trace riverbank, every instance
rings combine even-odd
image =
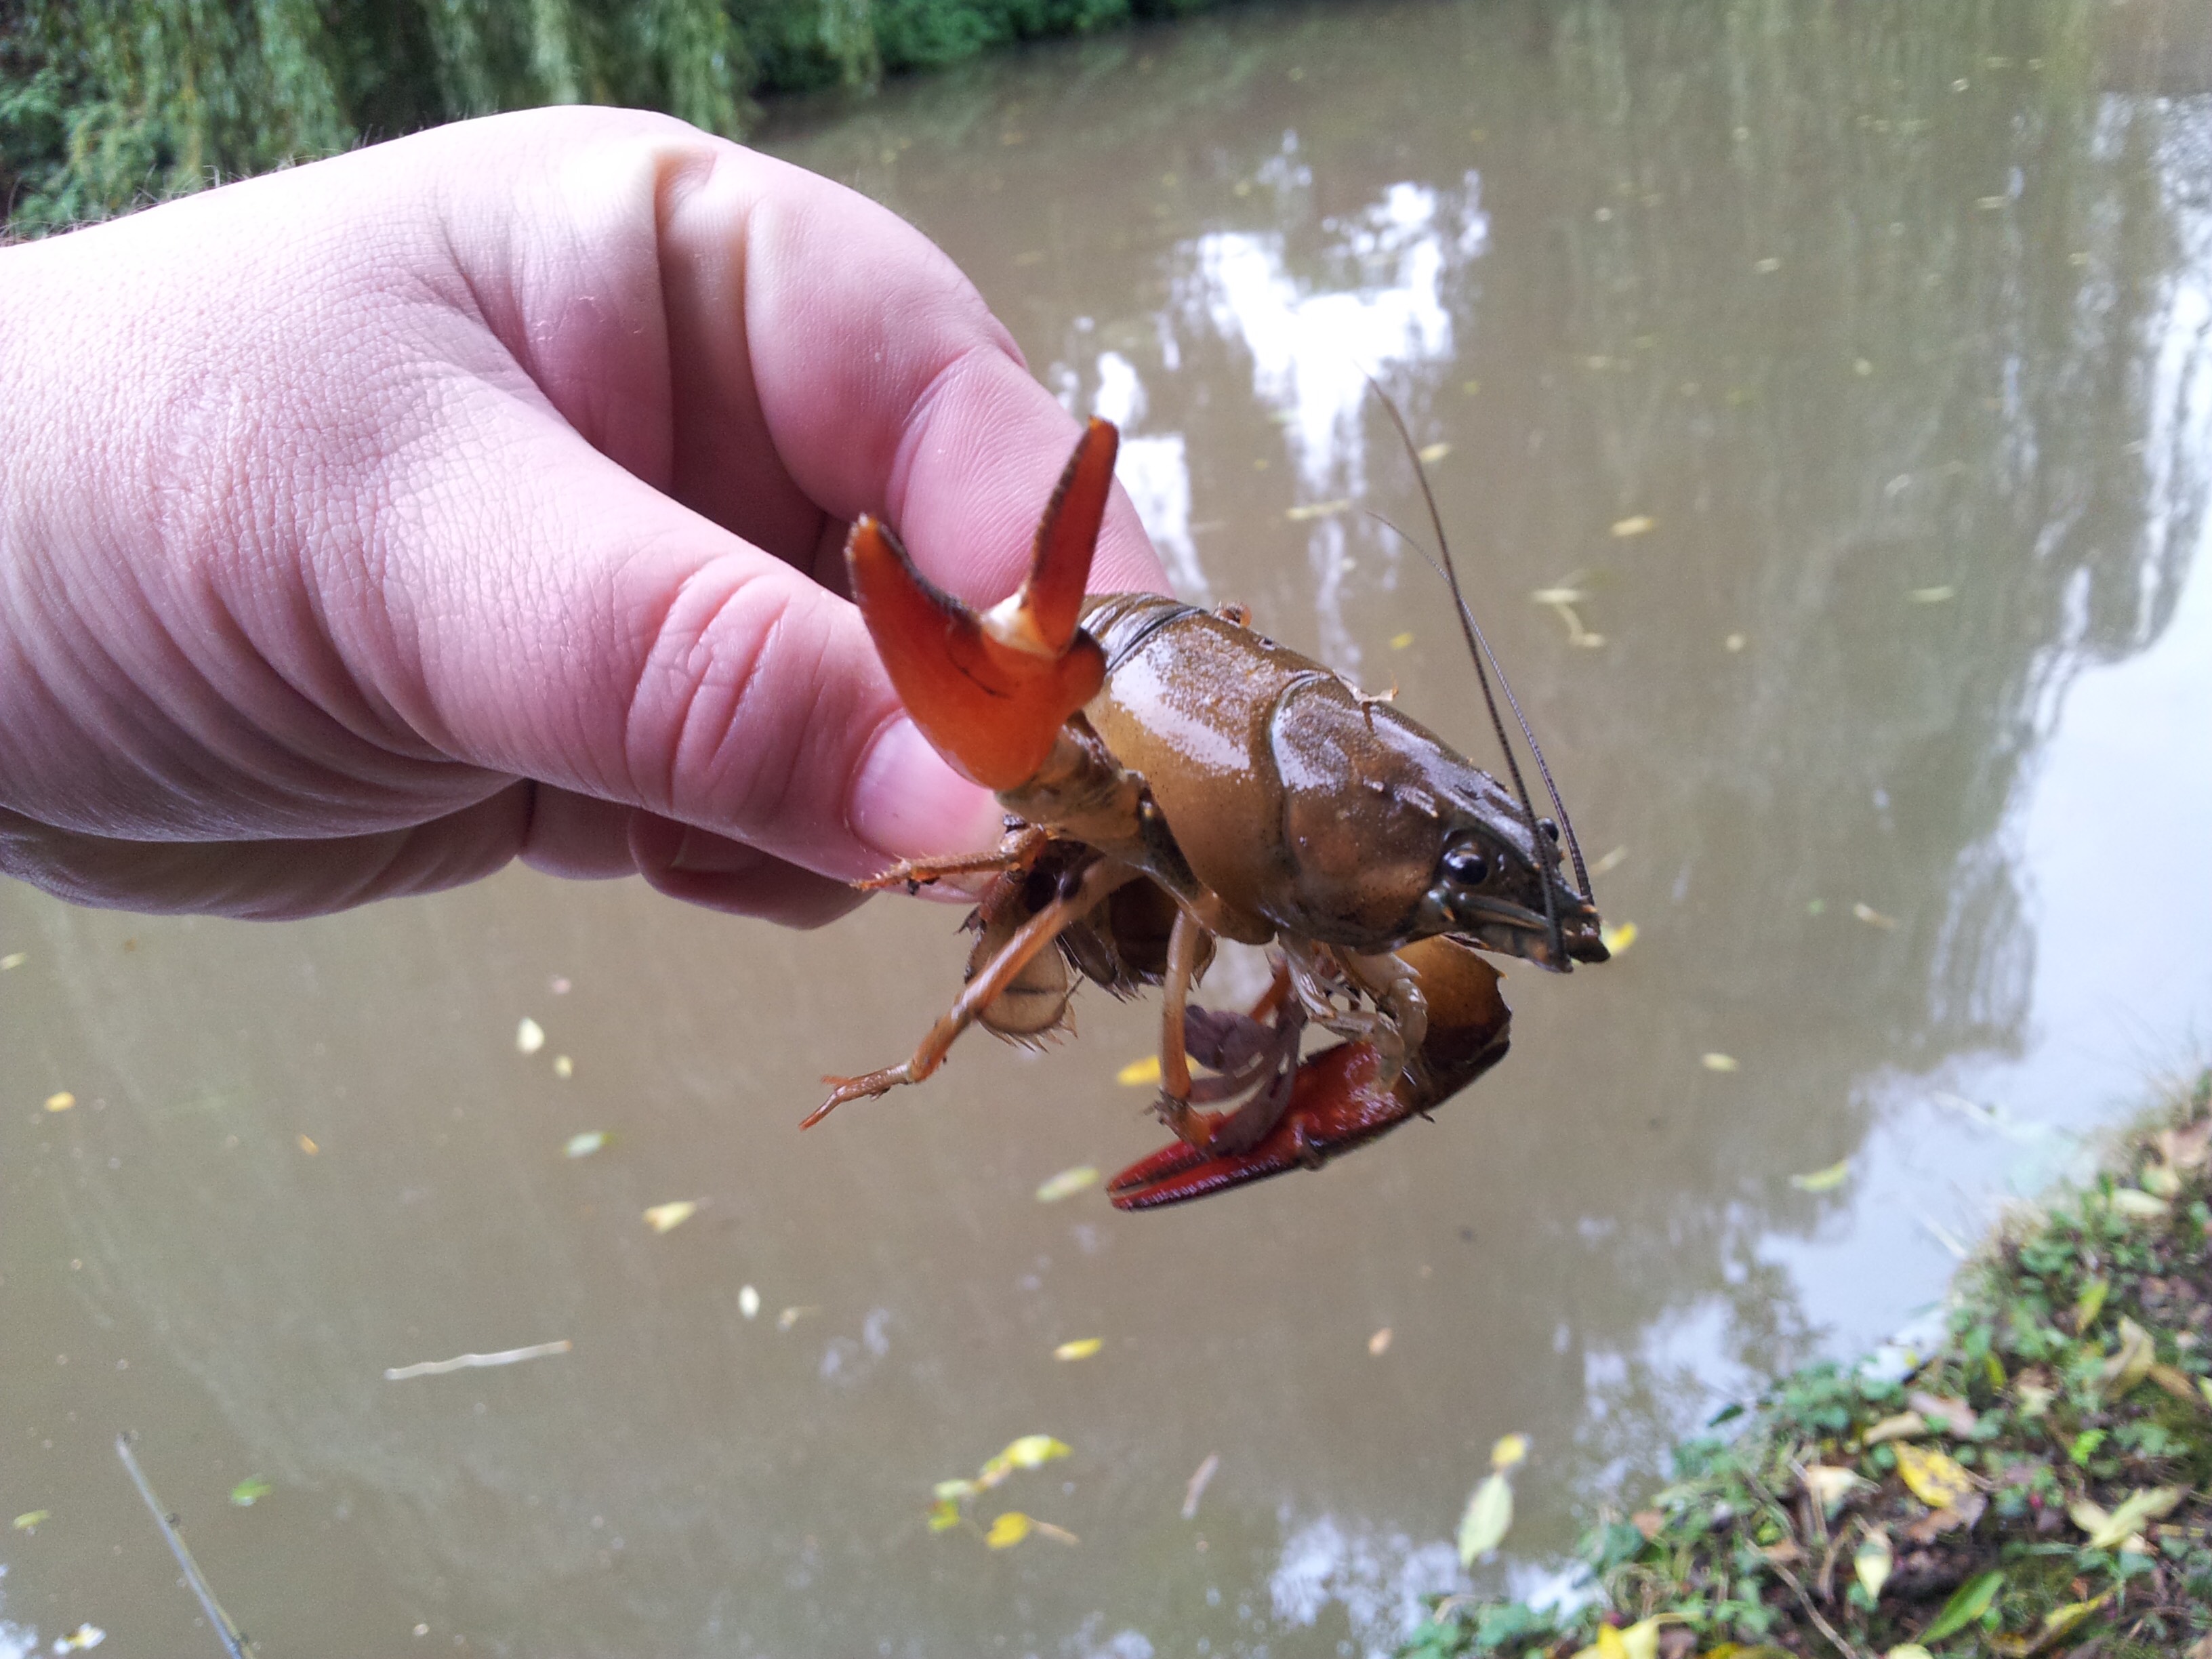
[[[1571,1615],[1462,1597],[1447,1598],[1403,1650],[1401,1659],[1498,1654],[1510,1659],[1773,1659],[1773,1656],[2065,1655],[2071,1659],[2212,1659],[2212,1073],[2118,1145],[2104,1176],[2014,1219],[1959,1276],[1944,1345],[1930,1357],[1887,1353],[1852,1369],[1822,1364],[1790,1375],[1748,1409],[1731,1407],[1673,1453],[1676,1480],[1632,1516],[1603,1517],[1582,1547],[1597,1596]]]
[[[149,201],[465,117],[551,103],[588,102],[661,109],[725,137],[742,137],[756,116],[755,99],[944,67],[1000,46],[1208,9],[1221,0],[689,0],[597,9],[574,0],[493,0],[471,4],[322,9],[287,0],[220,0],[213,6],[154,0],[90,8],[50,0],[0,0],[0,234],[27,236],[121,212]]]

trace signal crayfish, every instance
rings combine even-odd
[[[852,592],[908,715],[955,769],[994,791],[1008,815],[1003,845],[988,855],[900,864],[865,886],[954,883],[977,899],[964,989],[905,1062],[833,1084],[807,1127],[840,1104],[927,1079],[970,1024],[1030,1044],[1064,1028],[1075,972],[1119,996],[1163,987],[1158,1115],[1176,1139],[1108,1184],[1115,1206],[1136,1210],[1182,1201],[1327,1160],[1433,1108],[1478,1079],[1507,1052],[1510,1016],[1484,950],[1559,971],[1608,958],[1579,847],[1524,720],[1521,725],[1558,818],[1536,816],[1482,667],[1487,645],[1462,601],[1425,476],[1419,482],[1514,788],[1511,792],[1393,706],[1250,629],[1241,606],[1208,611],[1152,593],[1085,594],[1085,581],[1113,479],[1116,428],[1093,419],[1070,459],[1038,529],[1030,574],[1018,592],[981,613],[932,586],[885,526],[864,515],[847,543]],[[1271,948],[1272,983],[1248,1012],[1211,1011],[1190,1001],[1219,938]],[[1342,1040],[1301,1059],[1309,1023]],[[1561,824],[1577,883],[1562,873]]]

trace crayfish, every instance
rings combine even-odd
[[[1164,988],[1158,1114],[1176,1139],[1109,1182],[1110,1200],[1124,1210],[1168,1205],[1326,1160],[1439,1104],[1494,1066],[1507,1050],[1510,1015],[1482,950],[1517,957],[1558,973],[1607,958],[1581,854],[1566,824],[1577,884],[1565,882],[1559,842],[1566,815],[1551,787],[1555,819],[1536,816],[1481,668],[1487,645],[1462,602],[1459,613],[1516,789],[1511,792],[1393,706],[1250,629],[1239,606],[1208,611],[1154,593],[1085,594],[1119,443],[1114,426],[1091,421],[1043,514],[1024,585],[981,613],[929,584],[886,526],[863,515],[846,546],[853,594],[908,715],[953,768],[995,793],[1008,817],[1001,847],[975,857],[901,863],[867,886],[954,883],[977,898],[964,989],[905,1062],[834,1084],[809,1127],[839,1104],[926,1079],[970,1024],[1030,1043],[1063,1028],[1076,972],[1123,997],[1148,984]],[[1211,1011],[1190,1001],[1218,938],[1271,947],[1272,983],[1249,1011]],[[1302,1059],[1309,1023],[1343,1040]],[[1442,545],[1442,524],[1424,474],[1420,484]]]

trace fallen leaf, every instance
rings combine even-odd
[[[1320,502],[1295,506],[1286,510],[1285,516],[1290,522],[1304,522],[1334,515],[1351,507],[1354,504],[1347,497]]]
[[[1928,1425],[1917,1411],[1908,1411],[1882,1419],[1869,1429],[1862,1438],[1862,1446],[1869,1447],[1893,1440],[1914,1437],[1925,1433]]]
[[[261,1498],[270,1496],[274,1489],[267,1481],[258,1476],[250,1476],[235,1485],[229,1494],[230,1503],[240,1507],[250,1507]]]
[[[2109,1592],[2093,1599],[2069,1603],[2048,1611],[2035,1631],[2024,1636],[2000,1635],[1991,1638],[1993,1647],[2005,1659],[2027,1659],[2071,1632],[2093,1614],[2109,1596]]]
[[[1033,1518],[1030,1524],[1036,1534],[1066,1546],[1079,1545],[1080,1539],[1072,1532],[1048,1522]]]
[[[106,1638],[106,1632],[88,1623],[82,1623],[76,1630],[54,1642],[53,1651],[58,1654],[88,1650],[100,1645]]]
[[[1030,1516],[1019,1511],[1007,1511],[1000,1514],[993,1522],[987,1534],[985,1542],[992,1549],[1000,1549],[1013,1547],[1028,1536],[1033,1524]]]
[[[1116,1073],[1116,1082],[1124,1086],[1144,1086],[1159,1083],[1162,1079],[1161,1064],[1158,1054],[1152,1054],[1125,1065]]]
[[[542,1049],[546,1041],[546,1035],[543,1028],[534,1019],[526,1016],[520,1020],[517,1029],[515,1042],[518,1052],[526,1056],[534,1054]]]
[[[1850,1160],[1847,1158],[1825,1169],[1790,1177],[1790,1184],[1797,1190],[1810,1194],[1824,1193],[1841,1187],[1849,1178],[1850,1172]]]
[[[1209,1453],[1194,1472],[1188,1484],[1181,1512],[1182,1519],[1188,1521],[1195,1518],[1203,1494],[1219,1468],[1220,1459],[1217,1453]]]
[[[975,1481],[964,1479],[956,1478],[936,1483],[933,1492],[933,1498],[939,1501],[955,1501],[973,1495],[978,1489]]]
[[[1978,1422],[1976,1414],[1966,1402],[1937,1395],[1923,1390],[1913,1390],[1908,1395],[1908,1404],[1931,1424],[1941,1424],[1954,1436],[1964,1437],[1972,1434]]]
[[[1494,1471],[1481,1480],[1473,1491],[1457,1530],[1457,1551],[1463,1567],[1468,1567],[1497,1548],[1509,1530],[1512,1517],[1512,1497],[1510,1486],[1503,1472]]]
[[[1578,1652],[1574,1659],[1658,1659],[1660,1636],[1665,1626],[1689,1622],[1685,1616],[1679,1613],[1663,1613],[1648,1617],[1624,1628],[1601,1625],[1595,1644]],[[1751,1650],[1740,1650],[1737,1659],[1750,1659]]]
[[[1387,1351],[1390,1345],[1393,1333],[1391,1328],[1385,1327],[1376,1331],[1369,1340],[1367,1346],[1371,1356],[1380,1356]]]
[[[1100,1174],[1095,1167],[1085,1165],[1065,1170],[1053,1176],[1039,1185],[1035,1194],[1036,1200],[1042,1203],[1056,1202],[1085,1190],[1097,1182]]]
[[[1072,1455],[1072,1447],[1045,1433],[1023,1436],[1009,1444],[1000,1455],[1012,1468],[1025,1470],[1042,1467],[1044,1463]]]
[[[2069,1515],[2087,1535],[2090,1548],[2112,1549],[2119,1547],[2149,1523],[2169,1515],[2186,1494],[2186,1487],[2170,1486],[2137,1490],[2109,1514],[2085,1500],[2069,1506]]]
[[[1723,1073],[1734,1073],[1741,1069],[1740,1061],[1733,1056],[1723,1053],[1708,1052],[1701,1056],[1701,1065],[1709,1071]]]
[[[1587,599],[1589,596],[1585,591],[1565,586],[1534,590],[1530,595],[1531,601],[1540,605],[1555,608],[1577,605]]]
[[[1425,447],[1418,451],[1418,458],[1422,463],[1432,465],[1444,459],[1450,452],[1451,447],[1449,442],[1440,441]]]
[[[1877,1601],[1893,1568],[1894,1552],[1885,1532],[1876,1528],[1863,1536],[1853,1556],[1853,1573],[1870,1598]]]
[[[15,951],[0,957],[0,972],[9,971],[24,964],[28,959],[27,952]]]
[[[1393,636],[1389,642],[1391,648],[1395,650],[1404,650],[1410,647],[1414,642],[1415,637],[1411,631],[1399,633]]]
[[[591,1156],[604,1149],[610,1139],[606,1131],[593,1130],[577,1133],[570,1137],[564,1145],[564,1155],[571,1160]]]
[[[1979,1619],[1995,1600],[2003,1585],[2004,1575],[2001,1569],[1990,1569],[1967,1580],[1948,1601],[1922,1635],[1923,1644],[1939,1641]]]
[[[1601,940],[1609,955],[1618,957],[1634,945],[1638,936],[1638,928],[1634,921],[1626,921],[1617,926],[1605,925],[1601,927]]]
[[[1058,1345],[1053,1352],[1053,1357],[1058,1361],[1076,1361],[1089,1358],[1100,1352],[1103,1345],[1103,1339],[1095,1337],[1068,1340]]]
[[[1972,1529],[1986,1510],[1987,1499],[1978,1492],[1960,1500],[1956,1505],[1932,1510],[1905,1528],[1905,1536],[1910,1543],[1923,1547],[1948,1532]]]
[[[1610,527],[1610,532],[1615,538],[1629,538],[1647,533],[1656,527],[1656,520],[1649,515],[1638,514],[1615,521]]]
[[[2171,1395],[2194,1406],[2204,1403],[2195,1380],[2174,1366],[2159,1363],[2149,1366],[2147,1375],[2151,1381]]]
[[[2171,1214],[2171,1206],[2164,1200],[2138,1188],[2124,1187],[2112,1191],[2110,1201],[2114,1212],[2132,1219],[2147,1220],[2167,1218]]]
[[[2077,1336],[2087,1333],[2103,1308],[2110,1290],[2109,1281],[2098,1276],[2088,1280],[2084,1285],[2074,1309],[2074,1330]]]
[[[1956,587],[1950,585],[1939,585],[1910,590],[1909,597],[1914,603],[1927,605],[1943,603],[1955,598]]]
[[[1933,1659],[1929,1650],[1921,1644],[1900,1644],[1889,1649],[1885,1656],[1885,1659]]]
[[[55,1093],[47,1097],[44,1103],[45,1109],[51,1113],[66,1112],[76,1104],[76,1098],[71,1091],[63,1091]]]
[[[1513,1433],[1501,1437],[1492,1445],[1491,1461],[1494,1470],[1504,1471],[1516,1467],[1526,1460],[1529,1449],[1529,1442],[1527,1435]]]
[[[1800,1471],[1802,1481],[1808,1492],[1831,1517],[1855,1489],[1869,1485],[1849,1468],[1816,1464],[1807,1465]]]
[[[927,1515],[927,1526],[932,1532],[939,1532],[958,1526],[962,1518],[957,1501],[949,1498],[941,1498],[934,1501]]]
[[[14,1529],[31,1533],[51,1518],[51,1511],[41,1509],[17,1515],[11,1522]]]
[[[2155,1359],[2154,1346],[2148,1333],[2124,1315],[2120,1320],[2118,1346],[2101,1368],[2100,1378],[2112,1398],[2123,1397],[2146,1377]]]
[[[657,1234],[665,1234],[682,1224],[696,1213],[699,1206],[697,1200],[684,1200],[671,1201],[649,1207],[643,1212],[643,1218],[647,1224]]]
[[[761,1299],[757,1290],[749,1283],[742,1286],[738,1294],[738,1304],[741,1316],[749,1322],[758,1315],[761,1305]]]
[[[1852,907],[1853,915],[1863,923],[1887,931],[1895,930],[1899,925],[1896,918],[1886,915],[1863,902],[1855,902]]]
[[[574,1065],[572,1058],[566,1054],[556,1055],[552,1064],[552,1069],[556,1077],[564,1080],[574,1078]]]
[[[1916,1497],[1931,1510],[1959,1509],[1978,1491],[1974,1477],[1946,1454],[1899,1440],[1895,1448],[1899,1474]]]
[[[319,1154],[319,1149],[318,1143],[305,1133],[299,1133],[295,1139],[299,1150],[307,1156],[313,1157]]]

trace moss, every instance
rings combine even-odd
[[[1557,1659],[1598,1646],[1603,1627],[1642,1626],[1631,1650],[1662,1656],[1878,1653],[1919,1641],[1938,1655],[2093,1654],[2101,1659],[2212,1652],[2212,1073],[2156,1121],[2123,1141],[2108,1173],[2006,1230],[1960,1278],[1944,1345],[1902,1380],[1825,1364],[1785,1376],[1751,1407],[1722,1413],[1729,1437],[1692,1437],[1674,1450],[1674,1480],[1629,1519],[1602,1518],[1581,1547],[1597,1597],[1575,1613],[1553,1615],[1517,1604],[1447,1597],[1402,1650],[1406,1659],[1482,1655]],[[1905,1476],[1928,1474],[1931,1455],[1967,1472],[1972,1488],[1947,1510],[1930,1509]],[[2117,1539],[2095,1535],[2099,1516],[2117,1517],[2131,1500],[2153,1510]],[[1853,1563],[1886,1547],[1890,1562],[1869,1594]]]

